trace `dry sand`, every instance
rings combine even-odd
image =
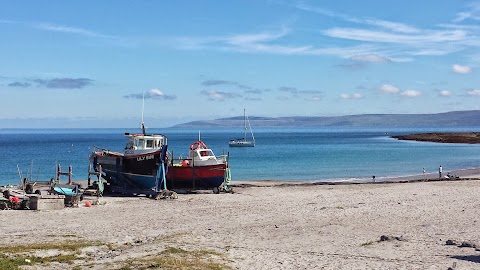
[[[74,265],[54,264],[42,267],[36,266],[29,269],[70,269],[77,265],[93,264],[92,267],[77,269],[112,269],[120,266],[128,259],[142,258],[150,254],[157,254],[169,246],[186,250],[212,250],[224,255],[218,261],[234,269],[446,269],[453,266],[457,269],[480,269],[480,252],[471,247],[458,247],[464,241],[474,242],[480,239],[480,181],[472,180],[427,182],[333,185],[297,184],[267,181],[235,183],[234,194],[220,193],[179,194],[176,200],[157,200],[135,197],[124,198],[116,197],[101,198],[102,205],[51,211],[0,211],[0,245],[16,245],[35,242],[94,240],[111,244],[110,248],[98,247],[84,251],[85,260],[76,260]],[[446,245],[446,240],[454,240],[458,245]],[[390,237],[388,241],[380,241],[382,235]]]

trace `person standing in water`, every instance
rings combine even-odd
[[[439,167],[439,178],[443,177],[442,176],[443,169],[441,165]]]

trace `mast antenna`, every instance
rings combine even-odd
[[[144,106],[145,102],[144,102],[145,100],[144,95],[145,97],[145,93],[143,91],[142,102],[142,110],[141,123],[141,127],[143,135],[146,135],[146,130],[144,124]]]

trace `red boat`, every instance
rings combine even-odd
[[[172,160],[169,165],[167,173],[167,185],[170,189],[181,188],[206,189],[215,189],[220,187],[224,181],[225,177],[225,172],[228,166],[226,155],[216,157],[212,150],[208,148],[204,142],[199,140],[193,143],[190,147],[188,158]]]

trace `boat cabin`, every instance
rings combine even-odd
[[[125,155],[140,154],[149,152],[153,150],[157,150],[162,148],[162,146],[167,144],[167,138],[165,135],[159,134],[146,135],[142,134],[133,134],[125,133],[129,140],[125,147]]]
[[[189,165],[199,166],[212,165],[214,165],[219,164],[216,157],[211,149],[197,149],[195,150],[191,150],[189,154],[189,159],[193,161],[193,165],[191,161]]]

